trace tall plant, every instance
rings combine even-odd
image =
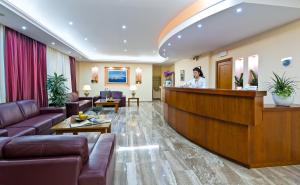
[[[276,94],[278,96],[286,98],[291,96],[295,93],[296,85],[296,81],[292,80],[292,79],[285,76],[285,72],[281,77],[279,75],[273,72],[274,76],[272,79],[273,84],[272,82],[269,86],[269,89],[267,90],[271,91],[272,94]]]
[[[59,75],[56,73],[53,74],[55,75],[48,75],[47,83],[47,87],[50,98],[49,99],[50,103],[55,106],[58,107],[64,106],[67,97],[67,93],[66,93],[69,88],[67,87],[66,87],[65,83],[67,80],[64,76],[63,74]]]

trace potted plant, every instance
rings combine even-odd
[[[67,80],[64,76],[63,74],[59,75],[56,73],[53,74],[55,75],[48,75],[47,82],[47,89],[50,97],[49,99],[50,105],[57,107],[61,107],[64,106],[67,98],[67,90],[70,88],[66,87],[65,83]]]
[[[274,101],[276,105],[281,106],[289,106],[293,103],[294,99],[296,85],[296,81],[292,80],[291,78],[287,78],[284,73],[281,77],[277,74],[273,72],[274,76],[272,79],[272,83],[269,86],[268,90],[271,91],[273,97],[273,101]]]
[[[250,85],[252,86],[256,86],[257,88],[258,84],[258,76],[254,70],[250,70],[251,78]]]
[[[242,74],[241,72],[240,77],[235,76],[234,79],[235,77],[235,84],[237,89],[240,90],[243,88],[243,72]]]

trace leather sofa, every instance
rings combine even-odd
[[[12,138],[8,138],[4,137],[0,138],[0,184],[3,185],[109,185],[113,184],[113,179],[115,163],[115,134],[101,134],[89,154],[88,147],[88,143],[86,138],[82,136],[54,136],[31,136]]]
[[[111,97],[114,99],[120,99],[120,102],[119,107],[125,107],[126,105],[126,96],[123,96],[123,92],[119,91],[100,91],[100,99],[106,99],[107,96],[108,98]]]
[[[68,102],[65,104],[66,106],[67,117],[69,117],[73,115],[77,115],[79,112],[80,111],[84,112],[91,108],[92,106],[92,102],[94,102],[99,98],[95,97],[79,97],[77,93],[73,92],[68,94]]]
[[[34,100],[23,100],[21,101],[0,104],[0,136],[13,137],[29,135],[43,135],[52,134],[51,127],[65,119],[65,108],[45,107],[40,108]]]

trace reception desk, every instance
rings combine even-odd
[[[278,107],[270,105],[264,105],[263,98],[267,93],[263,91],[240,91],[236,90],[204,89],[176,88],[167,87],[162,89],[162,100],[164,103],[164,116],[169,125],[179,133],[188,139],[212,152],[250,168],[283,165],[300,164],[300,106],[286,107]]]

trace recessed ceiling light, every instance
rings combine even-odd
[[[89,40],[87,39],[89,38],[84,38],[85,41]]]
[[[182,38],[182,35],[178,35],[177,38],[180,39]]]
[[[240,13],[244,10],[241,8],[237,8],[236,11],[236,13]]]
[[[123,43],[127,43],[127,40],[123,40]]]
[[[165,52],[166,50],[164,47],[163,51]]]
[[[22,29],[25,30],[28,28],[26,26],[22,26]]]
[[[198,28],[202,28],[204,26],[202,24],[198,24],[197,26]]]
[[[126,29],[128,27],[126,25],[122,25],[122,29]]]
[[[168,46],[171,46],[173,44],[169,43],[168,42]]]
[[[70,20],[69,25],[71,25],[72,27],[73,23],[72,20],[71,22]]]
[[[54,45],[57,43],[53,42],[50,44]]]

